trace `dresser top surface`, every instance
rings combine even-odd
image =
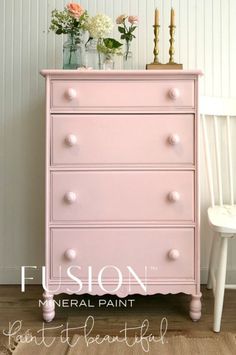
[[[102,79],[106,78],[113,79],[143,79],[143,78],[147,79],[170,78],[197,77],[203,74],[201,70],[130,70],[132,71],[124,70],[113,70],[109,71],[105,70],[73,70],[51,69],[40,70],[40,74],[45,77],[55,78],[78,79]]]

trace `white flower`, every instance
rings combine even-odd
[[[102,14],[97,14],[97,15],[93,17],[88,19],[87,23],[86,28],[90,33],[91,37],[96,38],[105,38],[112,30],[113,26],[111,18],[106,15]]]

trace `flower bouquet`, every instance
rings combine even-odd
[[[130,50],[132,40],[137,37],[134,34],[134,32],[137,27],[138,21],[138,17],[136,16],[128,16],[124,14],[117,17],[116,22],[118,25],[118,30],[121,34],[121,39],[126,41],[125,42],[124,63],[124,69],[132,69],[133,65],[132,63],[133,59],[132,54],[131,48]],[[129,23],[130,25],[127,24]]]
[[[112,30],[113,26],[112,21],[107,15],[102,14],[98,14],[95,16],[87,19],[86,29],[88,30],[90,36],[88,41],[86,45],[89,49],[90,43],[89,45],[90,40],[92,44],[96,43],[96,49],[98,53],[98,69],[114,69],[114,55],[122,55],[121,48],[122,44],[113,38],[107,37]],[[96,67],[96,64],[93,64],[92,67]]]
[[[88,16],[87,11],[82,8],[82,6],[76,3],[68,3],[65,7],[63,11],[53,10],[52,13],[51,24],[48,30],[54,31],[58,35],[67,34],[67,40],[63,46],[63,69],[76,69],[81,66],[83,66],[82,59],[82,41],[83,43],[82,35],[85,29]]]

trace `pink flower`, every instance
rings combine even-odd
[[[129,15],[128,20],[130,23],[130,24],[135,25],[133,24],[138,24],[139,18],[138,20],[138,16],[130,16]]]
[[[84,11],[84,10],[81,5],[80,5],[76,3],[68,3],[66,6],[67,9],[71,16],[76,17],[74,18],[79,18],[83,15]]]
[[[123,14],[119,16],[118,16],[116,20],[116,24],[122,24],[127,17],[127,15]]]

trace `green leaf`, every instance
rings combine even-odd
[[[116,40],[112,38],[105,38],[103,41],[106,47],[110,49],[116,49],[122,46],[122,43],[121,43]]]
[[[56,32],[56,34],[60,35],[61,34],[64,32],[60,29],[59,28]]]
[[[132,41],[133,37],[133,36],[134,35],[130,34],[126,36],[126,40],[131,41]]]
[[[125,29],[123,27],[119,26],[118,27],[118,31],[121,33],[125,33]]]
[[[130,32],[132,32],[138,27],[136,26],[130,28]]]

